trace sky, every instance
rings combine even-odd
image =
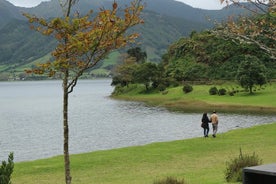
[[[196,8],[209,9],[220,9],[224,6],[220,4],[220,0],[175,0],[178,1],[183,2],[191,6]],[[36,6],[42,2],[43,1],[50,1],[48,0],[7,0],[16,6],[25,7],[32,7]],[[155,0],[157,1],[159,0]]]

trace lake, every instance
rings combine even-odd
[[[138,102],[121,101],[108,98],[114,88],[110,86],[111,80],[105,79],[100,80],[81,80],[69,98],[69,117],[70,139],[70,153],[79,153],[138,145],[143,145],[155,142],[178,140],[196,137],[203,137],[203,133],[200,124],[202,114],[198,113],[182,113],[170,112],[163,108],[146,106],[145,104]],[[62,111],[62,90],[61,81],[26,81],[22,82],[0,82],[0,160],[7,160],[9,152],[14,152],[15,162],[22,161],[41,159],[63,154],[63,134]],[[221,114],[218,112],[220,122],[218,134],[220,133],[239,128],[243,128],[266,123],[276,122],[276,116],[259,116],[231,114]]]

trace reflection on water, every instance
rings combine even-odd
[[[134,145],[141,145],[155,142],[177,140],[195,137],[201,137],[203,134],[200,125],[201,114],[195,113],[186,114],[169,112],[162,108],[148,107],[141,103],[113,100],[108,97],[113,89],[110,85],[110,80],[87,80],[79,82],[74,91],[70,96],[69,103],[70,153],[78,153],[123,147]],[[0,160],[7,159],[9,152],[14,152],[15,156],[15,161],[31,160],[50,157],[63,154],[62,107],[62,90],[60,81],[40,81],[38,82],[4,82],[0,83],[0,151]],[[249,127],[255,125],[276,121],[276,116],[267,117],[238,115],[230,115],[218,113],[220,119],[219,132],[223,132],[238,128]]]

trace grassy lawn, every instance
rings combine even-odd
[[[116,96],[114,97],[116,98],[128,100],[141,101],[145,102],[150,105],[155,105],[167,107],[168,109],[182,111],[195,111],[199,112],[206,111],[208,112],[214,109],[219,109],[220,112],[247,113],[267,113],[274,114],[276,111],[276,101],[272,99],[276,99],[276,83],[268,85],[264,89],[256,90],[253,95],[245,92],[241,92],[237,93],[233,96],[227,95],[222,96],[216,95],[209,95],[209,89],[213,86],[207,85],[194,85],[192,93],[184,94],[182,91],[182,87],[168,88],[167,94],[157,93],[153,93],[149,94],[141,93],[141,88],[131,90],[127,93],[122,95]],[[221,88],[230,89],[234,87],[231,85],[228,84],[224,85],[219,85],[215,86],[219,89]]]
[[[156,143],[143,146],[137,146],[82,154],[72,155],[71,160],[73,183],[80,184],[151,184],[157,179],[162,179],[168,176],[172,176],[181,179],[185,179],[190,184],[222,184],[226,183],[224,176],[227,161],[239,155],[239,149],[241,148],[244,154],[256,154],[262,159],[264,164],[276,162],[275,151],[276,153],[276,123],[259,126],[250,128],[234,130],[223,134],[218,134],[218,138],[198,138],[168,142]],[[63,157],[59,156],[53,158],[28,162],[16,163],[12,180],[14,184],[59,184],[64,183],[63,168]]]

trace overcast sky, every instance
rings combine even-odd
[[[182,2],[183,2],[190,5],[190,6],[198,8],[207,9],[221,9],[223,7],[220,3],[220,0],[176,0]],[[8,0],[8,1],[17,6],[26,7],[32,7],[37,6],[40,2],[45,1],[50,1],[48,0]],[[157,1],[159,0],[155,0]]]

